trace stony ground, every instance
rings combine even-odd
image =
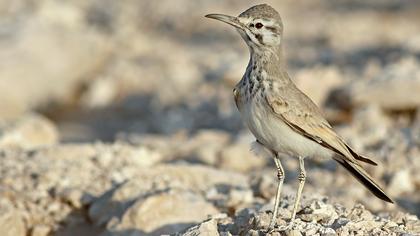
[[[210,12],[236,15],[256,2],[252,1],[144,1],[80,0],[68,1],[46,0],[0,1],[0,58],[0,211],[0,235],[10,236],[83,235],[264,235],[271,215],[276,185],[276,175],[271,158],[257,157],[249,151],[253,137],[243,125],[232,99],[232,88],[242,75],[248,60],[248,51],[235,30],[202,17]],[[420,4],[414,1],[285,1],[269,1],[281,14],[285,23],[285,43],[290,72],[295,81],[322,109],[335,128],[352,147],[380,163],[377,167],[365,167],[397,203],[388,205],[374,197],[346,172],[332,161],[313,159],[306,162],[308,177],[297,219],[292,226],[289,222],[297,184],[298,162],[286,155],[281,159],[287,172],[276,230],[270,235],[420,235],[420,229],[420,107],[420,38],[418,32]]]

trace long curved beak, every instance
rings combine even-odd
[[[240,23],[237,17],[230,16],[222,14],[207,14],[209,15],[205,15],[205,17],[215,19],[224,22],[233,26],[239,29],[243,29],[244,28],[243,24]]]

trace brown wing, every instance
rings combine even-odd
[[[348,147],[346,143],[333,131],[331,126],[323,117],[316,105],[305,95],[299,91],[288,91],[288,95],[292,92],[300,93],[298,97],[302,100],[298,101],[288,101],[280,96],[273,96],[273,94],[269,94],[266,96],[266,100],[269,106],[275,114],[294,130],[304,136],[335,152],[350,162],[358,164],[357,160],[363,161],[375,165],[376,163],[364,157],[361,157]]]

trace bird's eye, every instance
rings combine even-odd
[[[261,23],[256,23],[255,27],[258,29],[262,28],[263,26],[263,24]]]

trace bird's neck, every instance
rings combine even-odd
[[[249,69],[263,71],[269,76],[274,75],[274,76],[282,73],[286,72],[286,63],[284,58],[282,46],[281,45],[277,47],[260,49],[258,48],[250,47],[250,60],[248,65]]]
[[[259,89],[263,88],[267,89],[268,88],[272,89],[273,86],[277,87],[282,86],[286,86],[291,83],[286,71],[284,58],[283,57],[282,50],[280,47],[273,50],[256,50],[250,47],[250,60],[246,70],[245,74],[242,79],[237,85],[245,91],[254,96]]]

